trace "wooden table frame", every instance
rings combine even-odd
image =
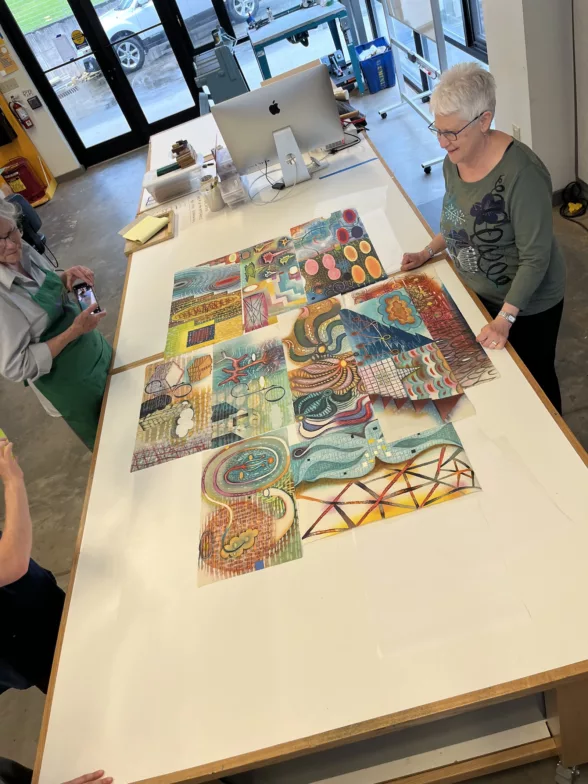
[[[208,764],[144,780],[139,784],[175,784],[179,782],[218,782],[218,777],[234,774],[364,740],[414,726],[432,722],[529,695],[544,693],[547,707],[547,721],[552,737],[410,776],[393,779],[394,784],[451,784],[557,755],[565,766],[570,767],[588,762],[588,660],[440,701],[386,715],[370,720]],[[38,783],[47,734],[56,679],[76,573],[109,390],[112,376],[161,358],[162,352],[111,370],[107,383],[94,452],[90,468],[80,526],[75,546],[71,574],[45,707],[36,758],[33,784]],[[507,350],[581,459],[588,467],[588,455],[561,417],[554,408],[511,346],[507,344]],[[434,234],[368,136],[368,143],[429,234]],[[131,264],[141,262],[130,255],[128,262],[114,344],[115,354],[118,342]],[[469,293],[489,322],[490,317],[474,293]],[[147,164],[149,169],[151,158],[151,144]]]

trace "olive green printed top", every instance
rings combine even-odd
[[[443,168],[446,186],[441,221],[441,231],[445,239],[448,251],[462,280],[482,298],[498,306],[506,302],[520,309],[523,316],[539,313],[559,303],[565,294],[565,262],[553,232],[551,177],[546,167],[530,148],[514,139],[500,161],[491,172],[478,182],[468,183],[461,179],[456,165],[446,157]]]

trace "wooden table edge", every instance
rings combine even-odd
[[[515,767],[553,757],[558,755],[557,744],[553,738],[546,738],[541,740],[506,749],[409,776],[381,782],[379,784],[453,784]]]
[[[133,782],[131,784],[197,784],[283,762],[299,757],[375,738],[393,732],[447,718],[503,702],[553,689],[559,685],[571,683],[578,679],[588,679],[588,660],[579,664],[567,666],[507,683],[383,716],[252,752],[186,769]]]
[[[142,780],[132,784],[176,784],[180,782],[205,782],[229,771],[233,774],[349,743],[361,741],[396,730],[451,716],[514,698],[537,693],[588,675],[588,660],[524,678],[392,714],[243,755],[164,775]],[[80,525],[75,545],[72,566],[45,705],[37,749],[32,784],[38,784],[47,735],[54,690],[79,558],[104,418],[112,376],[156,359],[162,355],[155,355],[112,370],[109,375],[102,406],[96,441],[87,483]],[[583,462],[588,466],[588,455],[562,418],[555,410],[509,343],[507,349]],[[435,234],[366,133],[366,140],[430,236]],[[132,254],[128,262],[114,345],[116,347],[128,281]],[[476,295],[466,286],[467,291],[489,321],[490,316]],[[149,169],[152,148],[150,141],[147,165]],[[453,273],[457,275],[450,262]]]

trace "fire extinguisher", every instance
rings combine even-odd
[[[30,129],[34,127],[34,123],[25,108],[11,96],[11,101],[9,102],[9,106],[15,116],[23,128]]]

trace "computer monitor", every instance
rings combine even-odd
[[[339,141],[343,138],[343,132],[327,66],[321,64],[248,93],[223,102],[212,107],[212,112],[225,143],[239,172],[245,174],[253,170],[279,161],[282,167],[284,185],[289,186],[310,178],[310,173],[301,153]]]

